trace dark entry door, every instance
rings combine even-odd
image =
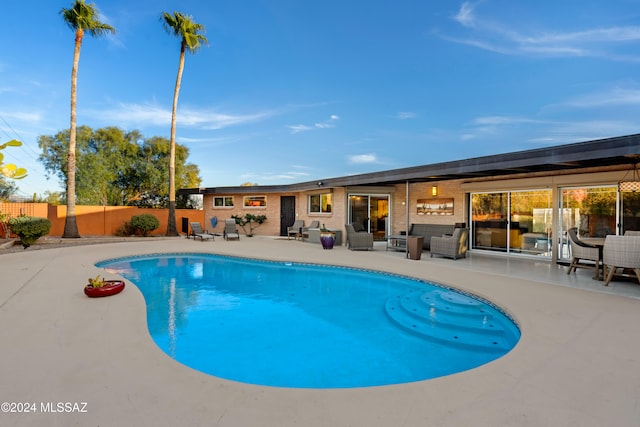
[[[281,196],[280,207],[280,213],[281,217],[280,226],[280,236],[287,236],[287,227],[293,225],[295,218],[295,196]]]

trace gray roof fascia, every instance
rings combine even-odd
[[[489,176],[498,176],[528,172],[546,172],[565,169],[576,169],[597,166],[606,166],[636,163],[640,161],[640,134],[630,135],[535,149],[503,154],[499,154],[454,161],[354,175],[284,185],[221,187],[179,190],[184,194],[237,194],[263,192],[268,193],[281,193],[314,190],[320,188],[343,187],[361,185],[380,185],[407,182],[423,182]]]

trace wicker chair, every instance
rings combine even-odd
[[[432,236],[430,242],[430,254],[431,258],[435,254],[456,259],[466,257],[467,248],[468,228],[455,228],[452,235],[438,236]]]
[[[315,229],[320,228],[320,224],[318,220],[315,220],[311,222],[311,223],[308,227],[306,226],[301,227],[301,232],[302,236],[301,237],[303,241],[305,238],[309,238],[309,229]]]
[[[301,230],[304,226],[304,220],[295,220],[293,224],[291,226],[287,227],[287,239],[289,240],[292,235],[295,238],[299,237],[300,232]]]
[[[351,250],[373,250],[373,234],[366,232],[356,232],[352,224],[347,224],[345,225],[347,236],[347,247]]]
[[[579,268],[595,268],[594,278],[599,278],[599,269],[602,258],[602,252],[600,248],[581,241],[577,235],[577,228],[573,227],[568,230],[568,234],[572,257],[572,261],[567,272],[569,274]],[[587,263],[580,261],[590,261]]]
[[[640,235],[618,236],[610,235],[606,237],[603,252],[603,256],[605,283],[606,287],[615,275],[618,268],[625,269],[632,269],[639,281],[640,279]]]

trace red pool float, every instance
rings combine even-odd
[[[94,287],[90,285],[86,285],[84,289],[84,293],[89,297],[103,297],[118,294],[124,289],[125,285],[124,281],[120,280],[105,280],[103,286],[99,287]]]

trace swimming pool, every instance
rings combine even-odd
[[[346,388],[395,384],[430,379],[474,368],[503,356],[515,346],[521,336],[518,327],[502,310],[487,301],[444,287],[403,276],[343,267],[257,260],[209,254],[180,253],[142,256],[103,261],[96,265],[122,276],[137,285],[145,297],[149,332],[157,345],[172,358],[192,368],[221,378],[259,385],[306,388]]]

